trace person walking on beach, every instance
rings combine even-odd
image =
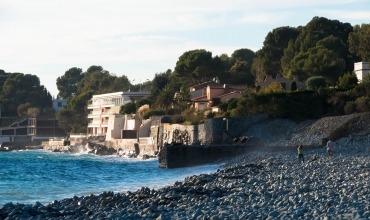
[[[329,138],[329,142],[328,140],[326,147],[327,147],[328,154],[328,158],[331,159],[333,156],[333,151],[335,143],[330,139]]]
[[[301,163],[301,159],[304,164],[303,146],[303,145],[299,145],[297,149],[298,153],[299,163]]]

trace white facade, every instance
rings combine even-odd
[[[369,62],[356,62],[358,63],[354,63],[354,71],[356,75],[359,82],[360,82],[365,78],[368,73],[369,75],[370,69]]]
[[[118,140],[121,136],[121,130],[124,129],[126,118],[125,116],[121,115],[110,115],[108,121],[108,126],[106,134],[106,140],[110,140],[114,138]]]
[[[57,112],[61,110],[62,110],[64,105],[67,105],[67,100],[63,99],[54,99],[52,103],[53,105],[53,109],[54,107],[55,112]]]
[[[90,103],[87,108],[90,111],[88,115],[88,121],[87,134],[95,136],[96,135],[106,135],[108,130],[109,116],[113,115],[118,114],[121,106],[130,102],[135,99],[148,97],[151,94],[148,92],[118,92],[114,93],[110,93],[104,94],[94,95],[90,101]],[[120,121],[119,119],[116,123]]]

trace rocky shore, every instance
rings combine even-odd
[[[188,177],[181,182],[176,182],[172,186],[156,190],[144,187],[135,192],[118,193],[104,192],[99,195],[93,195],[71,198],[53,202],[49,204],[18,204],[8,203],[0,207],[0,219],[208,219],[212,220],[221,219],[370,219],[370,198],[369,194],[370,186],[370,140],[367,136],[366,137],[342,138],[337,143],[333,159],[328,159],[324,148],[305,152],[305,163],[299,165],[296,151],[267,152],[260,150],[238,157],[223,164],[224,168],[214,173]],[[310,160],[315,154],[317,158],[314,162]]]

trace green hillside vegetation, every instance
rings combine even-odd
[[[365,79],[359,85],[353,71],[354,62],[370,61],[370,24],[353,25],[321,17],[315,17],[304,26],[294,27],[279,27],[266,34],[262,49],[255,51],[245,48],[238,49],[230,55],[213,56],[212,52],[202,49],[187,51],[180,55],[173,70],[169,69],[163,72],[156,73],[153,79],[140,83],[130,82],[125,75],[117,76],[100,66],[93,65],[85,71],[76,67],[71,68],[56,80],[56,84],[59,91],[58,97],[68,99],[68,105],[57,114],[58,121],[66,130],[74,132],[85,132],[87,124],[87,108],[88,100],[95,94],[124,91],[151,91],[151,96],[146,100],[136,100],[135,105],[121,106],[121,113],[132,113],[140,111],[139,117],[147,118],[153,115],[164,114],[175,115],[172,122],[190,124],[202,123],[207,118],[215,117],[240,116],[264,113],[276,118],[290,118],[296,120],[369,111],[370,107],[370,80]],[[37,76],[28,74],[14,73],[5,73],[3,70],[0,74],[0,103],[5,116],[26,115],[30,109],[39,108],[39,114],[48,114],[47,106],[51,106],[51,97],[44,87],[40,85]],[[187,108],[190,100],[189,86],[212,80],[217,77],[222,84],[244,84],[246,88],[244,95],[239,99],[232,99],[225,103],[220,103],[221,113],[211,113],[208,109],[198,112]],[[296,91],[297,85],[291,85],[291,91],[285,91],[278,85],[273,84],[262,90],[256,83],[262,82],[267,74],[276,77],[277,73],[287,78],[298,76],[299,81],[306,82],[308,90],[302,91]],[[26,76],[31,80],[25,81]]]
[[[43,85],[40,85],[40,79],[35,75],[19,73],[7,73],[0,69],[0,103],[1,113],[2,117],[21,117],[32,114],[49,114],[53,112],[52,107],[52,96],[46,89]]]

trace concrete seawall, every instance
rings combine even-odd
[[[228,157],[232,157],[246,153],[254,147],[248,146],[226,145],[193,145],[195,146],[176,144],[171,144],[163,147],[158,156],[159,166],[161,168],[172,168],[193,166],[215,162],[220,159],[223,159]]]

